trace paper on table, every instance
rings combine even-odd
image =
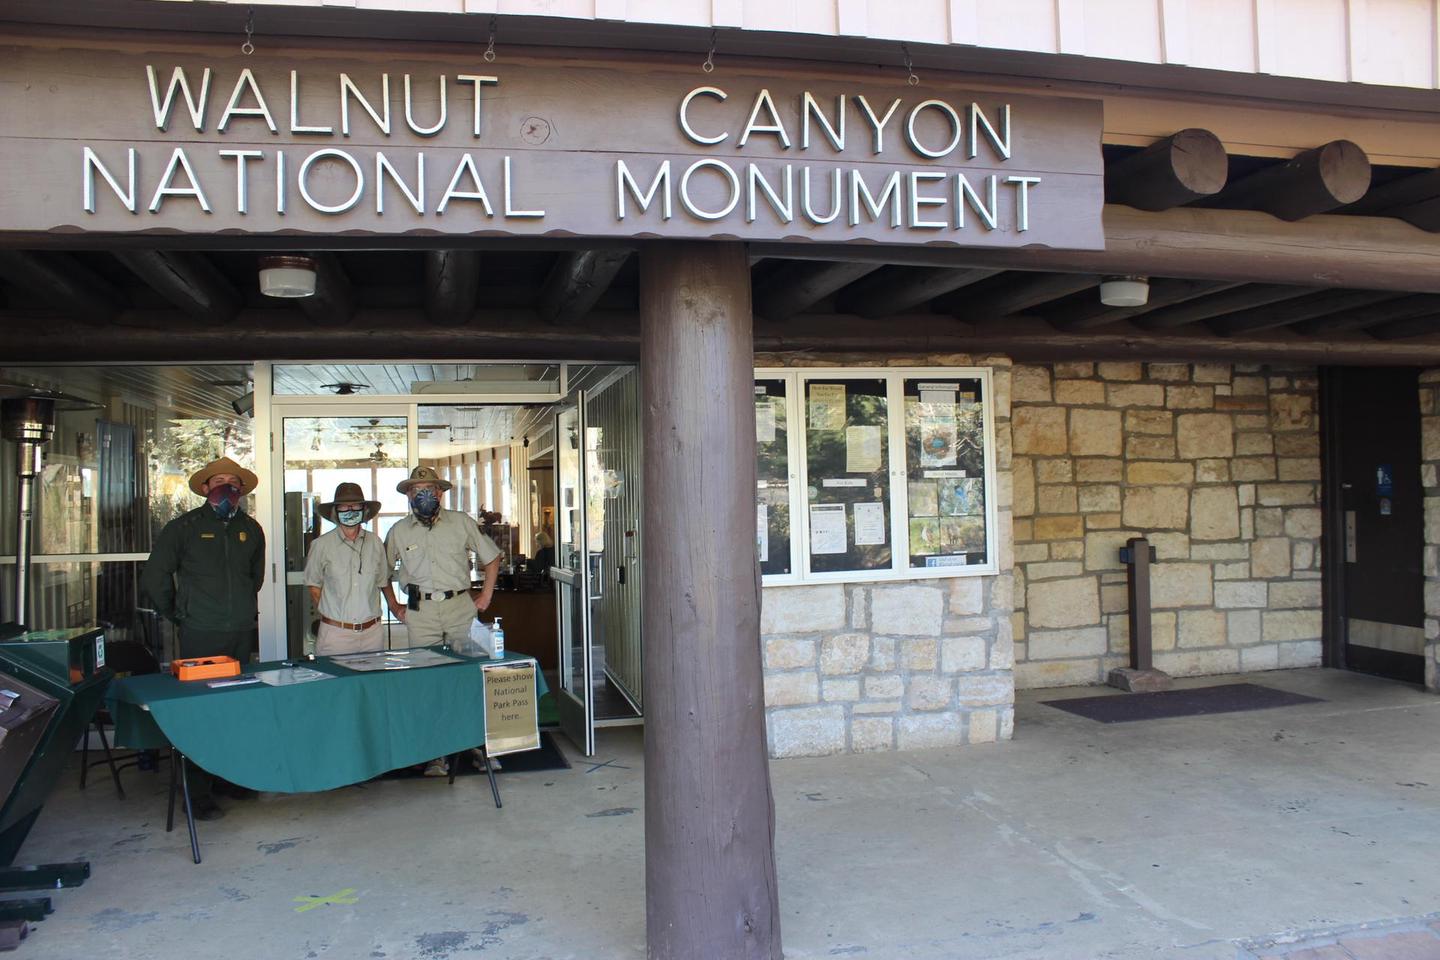
[[[855,545],[881,545],[885,543],[885,518],[883,502],[859,502],[854,504]]]
[[[334,675],[325,673],[306,667],[295,667],[258,671],[252,675],[258,678],[264,683],[273,686],[279,686],[290,685],[334,678]]]
[[[812,555],[831,554],[842,554],[847,552],[846,517],[846,504],[823,504],[810,506],[810,538]]]
[[[768,505],[760,502],[757,506],[757,532],[759,559],[761,563],[768,562]]]
[[[846,427],[846,473],[871,473],[881,469],[881,427],[877,426],[858,425]]]
[[[756,440],[760,443],[770,443],[776,440],[776,413],[774,405],[770,397],[757,397],[755,410],[756,416]]]
[[[809,428],[813,430],[840,430],[845,426],[846,386],[842,384],[811,383],[809,387]]]

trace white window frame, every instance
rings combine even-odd
[[[995,453],[992,370],[987,367],[767,367],[754,369],[754,380],[783,380],[786,386],[787,471],[789,475],[790,543],[791,573],[762,576],[763,585],[905,581],[997,575],[999,571],[998,558]],[[890,499],[891,566],[888,570],[811,572],[805,400],[809,380],[882,379],[886,381]],[[919,379],[973,379],[981,382],[987,563],[972,565],[910,569],[907,453],[905,440],[904,381]]]

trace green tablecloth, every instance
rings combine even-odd
[[[354,672],[323,658],[305,665],[335,676],[331,679],[278,687],[261,684],[211,689],[202,682],[181,683],[168,674],[134,676],[112,683],[106,699],[116,726],[116,744],[131,748],[155,748],[171,744],[200,767],[233,783],[261,791],[288,792],[322,791],[366,780],[385,772],[484,744],[482,664],[534,662],[532,658],[507,653],[503,661],[458,659],[455,664],[394,671]],[[537,700],[548,689],[536,665]],[[277,662],[249,666],[247,672],[280,667]]]

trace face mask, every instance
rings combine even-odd
[[[436,515],[440,509],[438,494],[432,490],[421,490],[413,493],[410,497],[410,504],[415,514],[422,519],[428,519]]]
[[[336,518],[338,523],[343,526],[350,527],[358,526],[364,520],[364,509],[360,510],[345,510],[336,512]]]
[[[220,486],[211,488],[207,493],[207,501],[220,519],[228,520],[237,512],[241,493],[238,487],[229,484],[225,484]]]

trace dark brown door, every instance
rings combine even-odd
[[[1423,683],[1424,606],[1423,599],[1423,496],[1420,473],[1420,419],[1417,368],[1345,368],[1332,371],[1338,403],[1331,407],[1339,421],[1327,456],[1338,456],[1338,463],[1328,464],[1327,476],[1338,478],[1339,491],[1327,490],[1328,496],[1339,496],[1342,556],[1326,556],[1326,564],[1343,563],[1343,602],[1337,624],[1343,638],[1343,664],[1350,669],[1414,683]]]

